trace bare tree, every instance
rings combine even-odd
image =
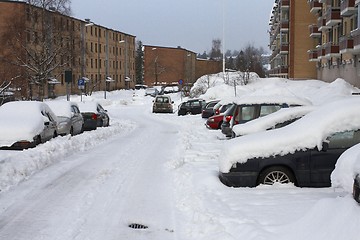
[[[32,99],[35,89],[40,100],[45,96],[45,87],[50,79],[54,79],[59,74],[75,65],[75,59],[80,53],[79,43],[80,39],[79,33],[75,29],[74,23],[69,21],[65,21],[57,11],[70,12],[69,4],[71,0],[27,0],[25,23],[23,18],[19,18],[15,15],[6,21],[9,23],[7,31],[3,33],[1,37],[7,44],[10,48],[4,55],[3,60],[10,64],[19,68],[23,78],[27,79],[27,83],[21,82],[28,90],[27,97]]]

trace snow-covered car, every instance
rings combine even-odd
[[[255,119],[275,112],[282,108],[286,108],[294,106],[303,106],[312,105],[310,101],[299,97],[289,96],[279,96],[271,95],[267,96],[266,95],[262,96],[250,96],[242,97],[234,101],[234,104],[232,114],[225,117],[221,126],[222,133],[227,137],[232,137],[232,127],[238,124],[241,124]]]
[[[83,126],[83,130],[94,130],[98,127],[106,127],[110,125],[110,118],[105,109],[97,102],[82,102],[78,104],[80,111],[83,117],[84,122]]]
[[[84,121],[77,104],[69,101],[53,100],[55,101],[47,101],[46,104],[50,107],[57,117],[57,122],[58,134],[61,135],[65,135],[69,134],[74,135],[81,133],[83,131],[83,127]]]
[[[7,149],[14,149],[18,150],[30,148],[47,141],[57,136],[57,120],[56,116],[46,104],[42,102],[32,101],[18,101],[14,102],[10,102],[6,103],[0,107],[0,148]]]
[[[238,124],[232,127],[233,132],[232,137],[236,137],[253,133],[257,132],[264,131],[285,126],[293,122],[302,117],[306,114],[314,110],[315,106],[300,106],[296,107],[288,108],[283,108],[275,112],[253,120],[246,122],[243,124]]]
[[[159,90],[157,88],[153,87],[149,87],[145,89],[145,96],[150,96],[154,97],[158,95],[159,94]]]
[[[350,194],[352,194],[355,200],[360,203],[360,144],[357,144],[343,153],[338,160],[335,166],[335,168],[331,175],[331,181],[332,187],[337,188],[341,188]]]
[[[232,138],[224,147],[220,158],[219,178],[226,186],[243,187],[254,187],[260,184],[287,183],[291,182],[300,187],[325,187],[331,185],[330,176],[340,155],[349,148],[360,142],[360,110],[359,112],[360,101],[360,97],[350,97],[320,106],[300,119],[284,127],[267,131],[246,135],[239,138]]]

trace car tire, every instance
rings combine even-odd
[[[72,126],[70,129],[70,135],[73,136],[74,136],[74,131]]]
[[[221,124],[222,126],[223,121],[221,121],[218,126],[218,129],[221,129]]]
[[[259,176],[258,183],[259,184],[272,185],[275,183],[279,183],[283,184],[290,183],[296,183],[296,180],[293,173],[288,168],[281,166],[274,166],[266,169],[261,172]]]

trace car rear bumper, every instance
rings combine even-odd
[[[97,120],[89,119],[88,120],[84,119],[83,130],[95,130],[97,127]]]
[[[220,172],[219,174],[219,178],[222,183],[227,186],[232,187],[256,187],[257,185],[257,177],[258,173],[256,172],[234,172],[224,173]]]

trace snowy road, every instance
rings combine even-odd
[[[0,202],[1,209],[0,220],[0,239],[18,240],[61,239],[97,239],[101,240],[124,239],[157,239],[161,238],[174,239],[174,220],[172,212],[173,206],[172,181],[166,173],[166,163],[171,157],[175,148],[177,131],[171,130],[175,128],[170,122],[156,121],[149,117],[141,116],[139,112],[149,113],[148,106],[141,110],[141,106],[120,111],[119,117],[129,120],[135,125],[134,130],[126,133],[117,135],[98,146],[86,152],[76,153],[38,173],[28,181],[24,182],[12,191],[1,197]],[[149,231],[134,230],[127,226],[132,223],[144,224],[149,227]],[[116,119],[116,111],[111,111]]]

